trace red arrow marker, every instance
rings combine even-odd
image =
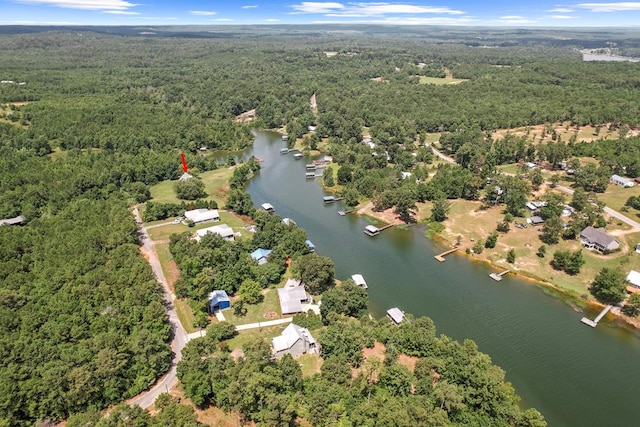
[[[181,156],[183,172],[184,170],[185,174],[188,170],[188,167],[186,161],[185,156],[182,152],[180,155]]]

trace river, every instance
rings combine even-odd
[[[370,309],[375,316],[382,317],[387,309],[395,306],[416,316],[426,315],[433,319],[440,332],[457,340],[471,339],[500,366],[507,371],[507,377],[523,400],[523,406],[536,408],[544,414],[550,426],[627,426],[640,424],[640,405],[636,399],[637,388],[640,384],[640,340],[636,334],[605,320],[594,330],[578,321],[583,315],[561,299],[548,295],[541,286],[507,275],[498,283],[487,277],[492,269],[458,254],[448,255],[444,263],[437,262],[432,256],[443,249],[426,238],[420,225],[403,230],[392,228],[371,239],[361,231],[368,222],[354,215],[339,216],[340,203],[324,205],[321,197],[326,195],[317,181],[305,179],[305,165],[309,159],[295,160],[291,154],[283,155],[278,151],[286,145],[275,132],[256,132],[256,141],[248,153],[264,159],[260,173],[251,180],[247,188],[256,206],[264,202],[272,203],[280,216],[292,218],[305,229],[321,255],[329,256],[335,263],[337,279],[345,279],[355,273],[363,274],[369,286]]]

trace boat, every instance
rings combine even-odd
[[[282,135],[282,140],[284,141],[288,141],[289,137],[288,135]]]
[[[299,160],[303,158],[303,154],[301,153],[295,153],[293,156],[295,160]]]

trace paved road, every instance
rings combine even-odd
[[[603,209],[605,213],[620,220],[621,221],[629,225],[636,230],[640,232],[640,223],[629,218],[621,213],[610,208],[605,206]],[[560,191],[570,195],[574,193],[573,189],[563,186],[557,185],[555,188]]]
[[[168,392],[177,384],[178,380],[176,374],[177,363],[181,360],[181,353],[188,340],[186,332],[179,320],[173,303],[175,296],[169,288],[154,247],[154,243],[149,237],[147,231],[143,225],[137,207],[133,211],[138,226],[143,252],[147,255],[147,259],[158,281],[163,286],[165,304],[167,308],[167,313],[174,332],[173,340],[171,346],[174,355],[170,369],[152,388],[127,401],[128,405],[138,405],[144,408],[150,407],[158,396],[162,393]]]

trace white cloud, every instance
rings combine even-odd
[[[536,22],[525,17],[516,15],[509,15],[507,16],[502,16],[496,21],[494,22],[501,24],[517,25],[524,24],[531,24]]]
[[[406,4],[379,2],[369,2],[349,3],[345,4],[334,2],[302,2],[302,3],[290,6],[298,13],[323,14],[329,17],[373,17],[394,14],[446,14],[461,15],[465,12],[448,8],[449,7],[422,6]]]
[[[142,17],[139,19],[158,21],[169,21],[176,20],[179,18],[175,17]]]
[[[121,15],[141,15],[139,14],[141,13],[132,11],[112,10],[105,10],[107,11],[103,11],[103,13]]]
[[[573,9],[567,8],[560,7],[552,9],[546,11],[548,12],[553,13],[570,13],[574,11]]]
[[[576,6],[578,7],[588,9],[592,12],[608,12],[625,11],[629,11],[640,10],[640,2],[618,2],[616,3],[581,3]]]
[[[320,20],[312,22],[315,24],[334,24],[338,23],[345,24],[360,24],[383,25],[466,25],[478,22],[476,19],[465,17],[454,18],[450,17],[385,17],[387,18],[345,21],[343,20]]]
[[[218,19],[214,19],[211,21],[218,22],[230,22],[234,21],[234,19],[228,18],[216,18]]]
[[[123,0],[18,0],[20,3],[45,5],[66,8],[92,10],[125,10],[139,5]]]
[[[193,10],[188,12],[192,15],[199,16],[210,16],[215,15],[218,13],[214,11],[203,11]]]
[[[260,7],[257,5],[246,5],[242,6],[242,9],[254,9]]]
[[[573,19],[577,18],[575,16],[567,15],[551,15],[547,17],[551,18],[549,19],[565,20],[569,19]]]
[[[281,19],[269,18],[264,20],[266,21],[264,22],[279,22],[280,20]]]

